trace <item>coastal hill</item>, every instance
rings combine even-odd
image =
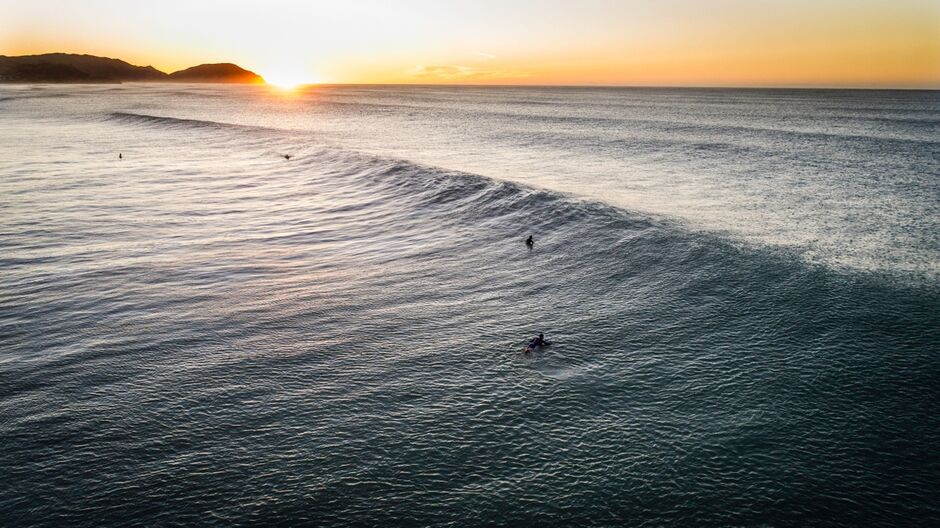
[[[136,66],[118,59],[86,55],[59,53],[19,56],[0,56],[0,82],[13,83],[109,83],[132,82],[202,82],[225,83],[264,83],[264,79],[254,73],[232,64],[205,64],[169,74],[165,73],[150,66]]]
[[[57,53],[10,57],[0,55],[0,82],[110,82],[133,81],[154,81],[165,80],[166,74],[150,66],[145,67],[135,66],[121,60],[87,55]]]
[[[253,84],[264,83],[264,79],[253,72],[244,69],[234,64],[228,63],[221,63],[217,64],[203,64],[169,74],[169,80],[181,82],[200,82],[249,83]]]

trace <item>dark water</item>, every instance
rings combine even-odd
[[[290,96],[258,89],[126,86],[117,88],[2,88],[0,102],[0,476],[0,524],[7,526],[324,525],[455,526],[934,526],[940,523],[940,366],[940,287],[937,282],[938,96],[930,92],[783,92],[332,87]],[[519,351],[527,337],[543,330],[554,345],[525,357]],[[624,149],[610,146],[642,132],[649,140]],[[522,242],[529,233],[537,240],[531,253]],[[703,136],[722,136],[721,148]]]

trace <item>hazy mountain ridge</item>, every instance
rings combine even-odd
[[[118,59],[88,55],[60,53],[40,54],[42,55],[8,56],[0,55],[0,82],[15,83],[109,83],[132,82],[203,82],[226,83],[265,83],[264,79],[255,73],[230,63],[206,64],[167,74],[151,66],[137,66]]]

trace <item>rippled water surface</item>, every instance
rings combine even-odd
[[[292,92],[253,87],[127,85],[98,87],[0,86],[0,499],[0,526],[306,525],[471,526],[935,526],[940,524],[940,366],[940,214],[940,95],[930,92],[374,87],[318,87]],[[519,353],[527,338],[541,331],[555,344],[529,355]],[[537,242],[530,252],[522,242],[531,233]]]

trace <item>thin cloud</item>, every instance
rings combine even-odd
[[[507,70],[494,70],[458,65],[429,65],[427,66],[418,66],[413,73],[414,76],[422,79],[444,81],[467,81],[501,79],[509,79],[526,77],[530,75],[523,72]]]
[[[480,75],[483,71],[476,68],[467,66],[451,65],[432,65],[428,66],[418,66],[415,72],[415,76],[422,77],[451,78],[451,79],[464,78],[470,78]]]
[[[473,54],[482,57],[486,59],[495,59],[496,55],[478,51],[474,51]]]

